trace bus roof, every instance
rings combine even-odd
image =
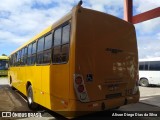
[[[9,59],[8,56],[0,56],[0,60],[3,59],[4,60],[8,60]]]
[[[146,61],[160,61],[160,57],[153,57],[155,58],[151,58],[139,59],[139,62]]]

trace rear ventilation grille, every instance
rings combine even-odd
[[[123,95],[121,93],[117,93],[115,94],[110,94],[105,96],[106,99],[110,99],[120,97]]]

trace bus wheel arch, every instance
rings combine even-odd
[[[27,92],[28,87],[31,85],[31,82],[28,81],[26,85],[26,94]]]
[[[10,78],[9,80],[10,88],[11,86],[12,90],[16,90],[15,86],[14,88],[12,82],[13,82],[12,79],[11,75],[9,78]]]
[[[149,85],[148,79],[146,78],[140,78],[139,84],[143,87],[148,87]]]
[[[32,84],[29,82],[27,82],[26,89],[27,96],[28,106],[31,110],[36,110],[38,108],[38,104],[34,102],[34,101],[33,97],[34,99],[33,94]]]

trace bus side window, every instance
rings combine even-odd
[[[12,66],[12,54],[9,58],[9,62],[8,66]]]
[[[66,24],[68,25],[65,25],[55,30],[54,35],[54,40],[53,55],[53,63],[66,63],[68,61],[69,55],[69,47],[70,31],[70,24]]]
[[[55,30],[54,35],[54,46],[57,46],[61,44],[61,28],[57,28],[59,29]]]
[[[31,54],[32,44],[29,44],[28,49],[28,54],[27,61],[27,65],[30,65],[31,63]]]
[[[69,43],[70,35],[70,24],[67,25],[62,28],[62,44],[66,44]]]
[[[17,60],[18,52],[16,52],[14,58],[14,66],[17,66],[18,61]]]
[[[18,67],[20,64],[20,56],[21,52],[20,49],[17,53],[17,57],[16,64]]]
[[[42,64],[43,62],[43,56],[44,42],[44,37],[43,37],[39,39],[37,43],[37,58],[36,63],[38,64]]]
[[[19,50],[19,54],[18,61],[18,66],[22,65],[20,64],[21,62],[21,50]]]
[[[36,52],[37,46],[37,42],[33,42],[35,43],[32,43],[32,50],[31,54],[32,52],[31,59],[31,64],[35,64],[36,60]]]
[[[70,32],[70,24],[69,24],[65,26],[64,26],[62,30],[62,62],[67,62],[68,61],[69,53],[69,46]]]
[[[27,55],[28,47],[26,45],[24,52],[24,64],[27,64]]]
[[[25,48],[22,49],[21,60],[21,65],[24,65],[24,52]]]
[[[13,56],[13,66],[15,66],[15,54],[17,53],[14,53]]]
[[[62,32],[61,27],[57,29],[56,29],[54,33],[54,42],[53,55],[53,63],[61,63],[61,39],[62,35],[60,34],[62,34],[61,30]]]
[[[160,61],[150,61],[150,63],[149,70],[158,71],[160,70]]]
[[[53,53],[54,51],[53,59],[53,63],[60,63],[61,61],[60,55],[61,49],[61,47],[60,46],[56,46],[55,48],[54,46],[54,50]]]
[[[139,62],[139,70],[144,70],[144,62]]]
[[[44,48],[44,52],[43,59],[43,63],[50,63],[51,61],[51,54],[52,40],[52,34],[51,33],[49,34],[46,36],[45,35]]]
[[[13,66],[13,55],[11,55],[11,57],[9,59],[9,66]]]
[[[69,57],[69,43],[62,46],[62,60],[63,62],[67,62]]]
[[[144,70],[148,70],[149,62],[145,62],[144,69]]]

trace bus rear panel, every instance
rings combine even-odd
[[[135,30],[133,25],[110,15],[82,8],[81,8],[77,14],[76,28],[75,51],[75,70],[73,74],[73,78],[74,88],[76,92],[76,97],[74,96],[70,99],[75,99],[75,103],[71,109],[81,111],[96,111],[110,109],[119,107],[123,105],[131,103],[135,103],[139,101],[139,92],[137,84],[138,76],[138,57]]]

